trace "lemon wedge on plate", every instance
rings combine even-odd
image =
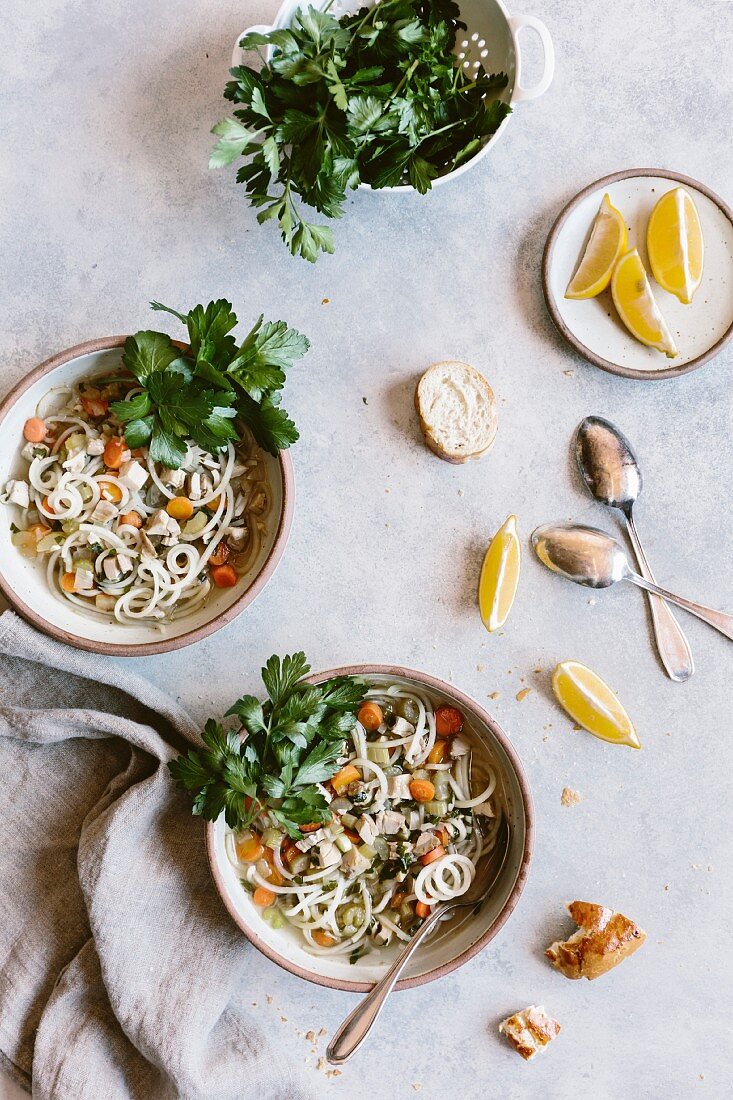
[[[588,243],[579,265],[565,292],[565,299],[588,299],[597,296],[608,286],[618,259],[626,250],[628,242],[627,230],[621,213],[611,204],[609,195],[605,194],[593,225]]]
[[[647,229],[647,248],[651,267],[654,277],[661,287],[678,298],[684,304],[690,303],[702,280],[704,253],[703,235],[698,213],[692,197],[683,187],[678,187],[663,195],[658,201],[651,214]]]
[[[642,343],[663,352],[670,358],[677,357],[678,351],[670,331],[655,301],[649,281],[638,251],[634,248],[621,257],[614,270],[611,282],[612,297],[620,317],[631,334]]]
[[[639,749],[641,745],[632,722],[613,692],[595,672],[578,662],[566,661],[557,665],[552,678],[553,691],[557,700],[564,710],[580,725],[595,736],[608,742]]]
[[[493,538],[486,552],[480,575],[478,593],[479,608],[483,624],[490,633],[503,626],[507,619],[515,597],[519,579],[521,559],[521,551],[515,515],[510,515]]]

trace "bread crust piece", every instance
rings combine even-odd
[[[498,429],[498,415],[494,393],[485,377],[471,365],[455,360],[447,360],[434,364],[425,371],[417,383],[414,396],[414,403],[419,418],[421,430],[425,441],[430,450],[443,460],[456,464],[462,464],[471,459],[480,458],[493,447]],[[447,450],[441,443],[435,434],[435,430],[425,415],[426,411],[421,398],[422,391],[429,382],[431,373],[452,367],[468,372],[483,393],[492,421],[490,438],[482,447],[467,447],[466,451]]]
[[[543,1006],[531,1006],[505,1019],[499,1026],[499,1030],[525,1060],[529,1060],[542,1050],[559,1034],[561,1027],[559,1023],[547,1015]]]
[[[646,934],[642,929],[627,917],[601,905],[575,900],[567,906],[570,916],[579,927],[577,932],[566,941],[556,941],[545,952],[546,956],[558,970],[571,980],[585,978],[592,980],[606,973],[632,954],[645,942]]]

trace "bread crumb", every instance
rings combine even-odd
[[[330,304],[330,299],[326,297],[324,299],[323,297],[321,304],[323,305]]]
[[[483,672],[485,668],[486,667],[482,664],[477,664],[476,669],[479,672]]]
[[[334,1069],[327,1071],[326,1076],[329,1078],[334,1078],[341,1075],[342,1071],[338,1069]]]
[[[524,700],[532,691],[532,688],[526,687],[519,691],[516,696],[516,700],[520,702]]]
[[[320,1057],[317,1063],[317,1069],[323,1072],[327,1070],[328,1066],[327,1062],[325,1057]]]
[[[566,370],[563,372],[566,377],[573,377],[575,372],[572,370]]]
[[[288,1018],[282,1015],[280,1017],[282,1023],[287,1022]]]
[[[500,693],[497,691],[493,691],[495,692],[489,693],[488,697],[494,700],[496,700],[500,698]]]
[[[266,1000],[268,1004],[272,1004],[273,1003],[273,999],[271,995],[266,995]]]
[[[458,496],[460,497],[464,496],[464,491],[463,489],[459,489],[458,492]]]
[[[581,802],[581,797],[579,793],[573,789],[568,787],[564,787],[561,796],[561,804],[564,806],[574,806]]]
[[[322,1027],[318,1032],[318,1036],[323,1036],[327,1035],[327,1029]]]
[[[664,890],[666,891],[669,891],[670,887],[669,884],[667,884],[664,886]]]
[[[421,1091],[423,1085],[419,1082],[412,1082],[412,1087],[414,1091]]]
[[[306,1033],[305,1037],[308,1042],[314,1043],[316,1040],[316,1036],[315,1032],[311,1030]]]

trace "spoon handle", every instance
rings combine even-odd
[[[658,596],[649,593],[648,598],[657,647],[663,665],[669,677],[675,682],[685,682],[694,674],[694,662],[687,638],[668,604]],[[641,575],[652,584],[656,582],[639,537],[630,507],[624,514],[630,539],[635,552]]]
[[[668,591],[655,584],[648,581],[643,577],[632,572],[628,574],[628,579],[640,587],[669,601],[689,612],[708,624],[728,638],[733,641],[733,616],[707,607],[686,599]]]
[[[331,1064],[340,1065],[347,1061],[364,1041],[381,1011],[387,998],[397,981],[402,971],[418,947],[445,912],[446,906],[437,905],[383,976],[344,1021],[333,1037],[327,1049],[327,1059]]]

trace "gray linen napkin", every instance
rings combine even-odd
[[[223,909],[208,874],[201,821],[191,817],[187,800],[175,790],[165,764],[187,740],[199,740],[192,720],[177,705],[143,679],[103,657],[84,654],[42,636],[9,611],[0,616],[0,886],[0,1056],[5,1067],[40,1100],[170,1100],[295,1099],[312,1095],[247,1012],[254,991],[247,984],[248,946]]]

